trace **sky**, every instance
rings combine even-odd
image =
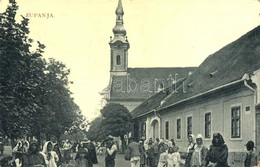
[[[205,58],[259,25],[260,23],[260,0],[169,0],[122,0],[124,12],[124,25],[130,45],[128,52],[128,67],[176,67],[199,66]],[[46,45],[44,56],[46,58],[54,58],[64,63],[71,71],[69,79],[75,83],[69,87],[77,103],[88,120],[92,120],[99,115],[102,107],[101,102],[102,97],[99,93],[109,84],[110,56],[110,49],[109,44],[110,36],[114,36],[112,30],[115,25],[116,19],[115,11],[119,0],[16,0],[19,6],[17,20],[22,15],[29,18],[30,37]],[[8,0],[0,0],[0,13],[5,10]]]

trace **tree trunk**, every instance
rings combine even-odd
[[[12,150],[14,148],[16,143],[13,137],[11,137],[11,144]]]
[[[46,134],[46,140],[49,141],[51,140],[51,135],[50,134]]]
[[[122,152],[123,154],[126,147],[126,143],[124,137],[125,136],[120,136],[121,141],[122,145],[121,144],[122,150]]]
[[[42,142],[41,137],[41,133],[40,132],[36,134],[36,138],[38,142],[39,148],[42,149]]]
[[[56,133],[58,134],[55,135],[57,139],[57,141],[60,145],[61,141],[60,140],[61,134]]]

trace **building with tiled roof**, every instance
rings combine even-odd
[[[119,0],[118,5],[116,9],[116,24],[113,29],[114,37],[111,37],[109,43],[111,51],[110,54],[110,79],[109,84],[106,90],[106,98],[107,102],[114,103],[118,103],[122,104],[126,107],[131,111],[140,104],[146,99],[162,89],[170,85],[180,79],[186,77],[192,73],[197,67],[176,67],[164,68],[160,67],[150,68],[132,68],[128,67],[128,49],[130,48],[130,44],[127,38],[126,33],[124,26],[123,18],[124,12],[121,0]]]
[[[174,138],[176,145],[180,146],[180,151],[185,151],[187,144],[187,136],[190,134],[201,134],[205,137],[204,145],[208,147],[211,143],[212,138],[212,134],[217,132],[222,134],[230,152],[229,162],[236,166],[244,160],[245,144],[248,140],[253,140],[256,144],[257,151],[260,150],[260,59],[260,26],[258,26],[235,41],[227,45],[207,58],[192,74],[176,83],[155,94],[146,100],[132,111],[135,124],[134,136],[137,138],[163,138],[169,140]]]

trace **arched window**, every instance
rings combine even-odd
[[[159,138],[159,125],[158,120],[154,120],[153,122],[152,120],[152,128],[153,136],[152,134],[153,139]]]
[[[117,55],[116,60],[116,65],[121,65],[121,59],[120,55]]]

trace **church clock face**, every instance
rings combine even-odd
[[[122,43],[121,42],[117,42],[117,44],[116,44],[119,49],[122,45]]]

